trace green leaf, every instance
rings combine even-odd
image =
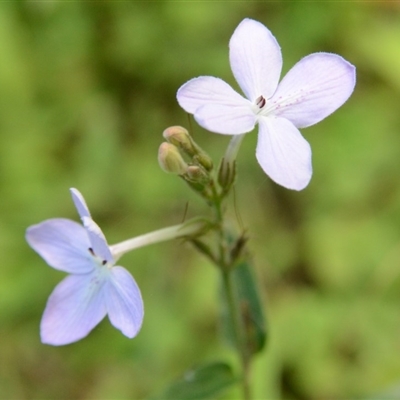
[[[241,317],[244,322],[244,330],[247,346],[248,353],[252,355],[261,351],[266,343],[267,335],[266,321],[264,317],[261,301],[257,286],[252,272],[251,265],[248,261],[243,261],[231,272],[233,275],[233,289],[240,308]],[[221,317],[223,334],[228,339],[229,343],[235,346],[235,338],[233,321],[229,311],[228,300],[222,290],[222,313]]]
[[[221,362],[210,363],[191,370],[187,371],[182,378],[171,384],[165,391],[158,395],[149,399],[151,400],[196,400],[213,398],[223,390],[236,383],[237,379],[234,375],[232,369],[228,364]]]

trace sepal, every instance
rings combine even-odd
[[[223,157],[218,171],[218,182],[221,187],[224,194],[228,193],[233,184],[234,184],[236,176],[236,162],[235,160],[229,161],[225,161],[227,160]]]
[[[206,218],[200,217],[195,217],[183,223],[177,232],[177,237],[185,237],[188,239],[194,239],[207,233],[211,229],[213,228],[214,224]]]

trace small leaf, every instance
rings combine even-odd
[[[184,375],[184,376],[172,384],[162,393],[154,397],[151,397],[150,400],[196,400],[213,398],[223,390],[236,383],[237,379],[234,375],[232,369],[228,364],[221,362],[214,362],[216,363],[207,364],[188,371]]]
[[[244,331],[246,339],[248,353],[252,355],[261,351],[265,344],[267,336],[266,322],[264,316],[261,302],[257,287],[251,268],[251,264],[247,261],[243,261],[231,272],[233,275],[234,292],[240,307],[241,317],[244,322]],[[222,327],[223,333],[231,344],[235,347],[235,338],[233,322],[229,312],[229,308],[226,296],[222,292]]]

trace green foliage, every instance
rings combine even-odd
[[[175,382],[163,392],[156,396],[152,396],[150,400],[197,400],[214,398],[223,390],[235,383],[237,381],[230,366],[228,364],[221,362],[215,362],[215,363],[204,365],[188,371],[184,375],[181,379]]]
[[[260,298],[259,289],[252,272],[252,265],[247,261],[243,261],[232,271],[233,287],[235,292],[236,298],[240,312],[240,316],[244,322],[245,330],[243,334],[246,345],[248,355],[250,356],[260,352],[264,347],[267,337],[267,329],[266,322],[264,318],[263,306]],[[226,297],[225,292],[221,290],[221,308],[222,330],[224,335],[233,347],[236,347],[233,323],[229,311],[228,299]]]
[[[143,291],[146,315],[142,332],[133,340],[126,339],[105,320],[84,341],[60,349],[42,345],[39,340],[39,322],[48,296],[64,275],[48,267],[27,245],[23,237],[26,226],[53,217],[78,219],[68,193],[68,187],[78,187],[87,199],[94,217],[111,243],[169,225],[205,212],[201,201],[182,181],[159,170],[157,152],[165,128],[174,124],[189,127],[188,119],[175,100],[176,89],[187,80],[198,75],[215,75],[235,85],[228,63],[228,41],[235,27],[245,16],[260,20],[273,31],[282,48],[285,71],[311,51],[336,51],[357,66],[358,82],[353,97],[336,113],[319,124],[301,131],[312,145],[314,175],[309,188],[298,194],[278,187],[264,175],[254,157],[256,134],[245,136],[237,161],[236,205],[229,204],[233,222],[238,213],[245,226],[257,270],[258,286],[268,294],[261,300],[268,311],[269,331],[267,351],[257,356],[254,374],[255,399],[373,398],[378,393],[389,393],[400,382],[399,336],[400,326],[400,93],[399,74],[400,12],[397,2],[282,2],[269,2],[171,2],[3,2],[0,6],[0,241],[2,264],[0,271],[0,399],[140,399],[158,391],[193,363],[225,358],[227,352],[216,339],[216,272],[192,248],[179,242],[144,248],[122,258],[121,264],[131,271]],[[230,139],[203,131],[192,122],[196,142],[218,163]],[[228,391],[225,399],[235,398],[235,392]]]

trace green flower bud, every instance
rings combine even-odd
[[[199,153],[193,157],[193,160],[198,164],[199,164],[204,167],[207,171],[211,171],[213,167],[213,163],[211,157],[199,148],[201,151],[197,152]]]
[[[167,142],[164,142],[160,145],[158,155],[158,159],[160,166],[165,172],[172,173],[178,175],[182,175],[186,173],[188,166],[182,157],[177,147]]]
[[[227,161],[224,157],[221,162],[221,164],[218,171],[218,182],[224,191],[224,193],[227,193],[231,187],[235,180],[236,174],[236,164],[235,160]]]
[[[210,181],[210,177],[208,173],[202,168],[200,166],[192,165],[193,166],[188,166],[185,176],[187,176],[188,177],[190,181],[197,183],[203,184],[203,185],[208,183]]]
[[[166,129],[163,133],[163,137],[170,143],[174,145],[182,150],[191,157],[192,157],[197,153],[193,145],[192,140],[188,132],[185,128],[178,126],[173,126]]]
[[[209,171],[213,168],[213,163],[211,157],[203,150],[198,146],[185,128],[178,126],[173,126],[166,129],[163,133],[163,137],[170,143],[176,146],[191,158],[193,162],[200,165]]]

